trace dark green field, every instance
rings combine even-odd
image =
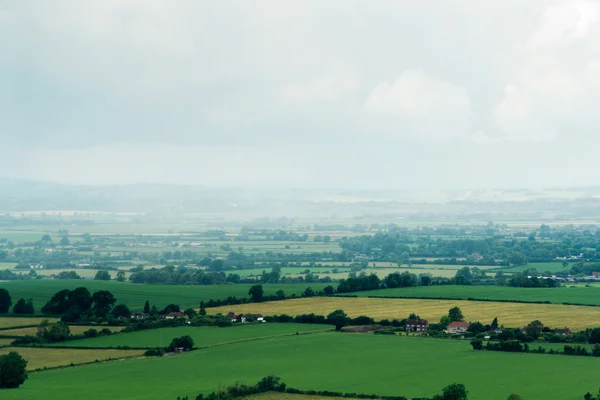
[[[193,338],[195,347],[203,347],[223,343],[299,333],[331,330],[332,326],[327,325],[283,323],[259,323],[257,324],[247,324],[223,328],[211,327],[181,327],[154,329],[88,339],[69,341],[57,344],[58,346],[71,347],[87,347],[91,348],[124,346],[135,347],[144,347],[151,348],[168,346],[173,338],[189,335]]]
[[[424,298],[439,298],[466,299],[470,298],[496,300],[525,301],[548,301],[554,304],[569,303],[600,305],[600,288],[594,287],[582,287],[572,288],[567,286],[558,288],[522,288],[491,286],[436,286],[387,289],[354,293],[348,295],[356,295],[360,297],[366,297],[371,296],[375,297]]]
[[[127,360],[32,373],[28,381],[18,389],[2,392],[3,400],[65,399],[65,394],[83,393],[88,400],[121,399],[172,399],[186,395],[192,398],[200,392],[208,392],[237,381],[253,383],[267,374],[277,374],[289,385],[295,388],[393,395],[405,395],[409,397],[433,396],[450,383],[458,382],[466,385],[470,398],[477,400],[504,400],[512,393],[518,393],[525,399],[545,399],[580,400],[587,391],[596,392],[599,384],[598,375],[600,360],[590,357],[578,357],[474,351],[467,341],[444,340],[409,337],[330,333],[317,333],[308,335],[288,336],[212,347],[176,356]]]
[[[8,290],[15,303],[20,298],[32,298],[37,312],[57,292],[63,289],[72,289],[83,286],[91,292],[102,290],[108,290],[114,294],[118,303],[126,304],[131,310],[142,310],[146,300],[160,308],[170,304],[178,304],[181,308],[198,307],[201,300],[224,299],[229,296],[248,297],[248,290],[253,285],[247,284],[223,285],[157,285],[122,283],[111,281],[77,280],[32,280],[30,281],[12,281],[0,283],[0,287]],[[282,289],[287,295],[300,294],[309,286],[316,290],[321,289],[328,284],[269,284],[263,285],[265,294],[272,295]]]

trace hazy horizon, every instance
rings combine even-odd
[[[595,163],[600,117],[595,111],[600,91],[600,1],[432,1],[411,2],[385,1],[280,2],[186,1],[174,2],[132,0],[65,2],[6,1],[0,5],[0,36],[20,39],[0,41],[0,177],[93,186],[147,183],[217,187],[399,190],[445,190],[583,187],[600,185]]]

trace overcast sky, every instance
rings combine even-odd
[[[500,0],[311,1],[89,0],[57,1],[0,0],[0,177],[46,180],[68,183],[107,184],[146,182],[197,184],[216,186],[378,188],[458,188],[568,186],[599,184],[600,123],[600,1]]]

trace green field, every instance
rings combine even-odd
[[[522,272],[528,269],[534,268],[541,274],[545,272],[549,272],[554,273],[564,271],[568,271],[573,263],[572,261],[565,269],[562,265],[562,262],[551,262],[529,263],[523,266],[509,267],[505,267],[494,269],[494,271],[513,272]]]
[[[185,327],[165,328],[141,331],[81,340],[60,343],[59,346],[69,347],[73,346],[80,347],[88,347],[92,348],[125,346],[134,347],[146,347],[151,348],[168,346],[173,338],[189,335],[193,338],[195,347],[203,347],[223,343],[238,341],[243,341],[266,337],[329,330],[333,327],[327,325],[282,323],[259,323],[257,324],[247,324],[224,328],[210,327]]]
[[[37,312],[57,292],[63,289],[72,289],[83,286],[87,288],[92,293],[99,290],[108,290],[114,294],[118,303],[126,304],[131,310],[142,310],[146,300],[160,308],[164,307],[169,304],[178,304],[181,308],[198,307],[201,300],[224,299],[229,296],[248,297],[248,290],[253,285],[247,284],[223,285],[157,285],[122,283],[111,281],[77,280],[30,280],[28,281],[14,281],[2,282],[0,286],[8,291],[13,299],[26,298],[32,298]],[[274,295],[278,290],[282,290],[288,295],[295,293],[299,295],[309,286],[315,290],[319,290],[328,285],[319,283],[313,284],[306,284],[263,284],[265,294]]]
[[[447,298],[466,299],[471,298],[478,299],[501,300],[532,301],[549,301],[554,304],[569,303],[600,305],[600,287],[582,287],[572,288],[568,287],[552,288],[524,288],[489,286],[460,286],[449,285],[445,286],[437,286],[385,289],[353,293],[348,294],[362,297],[380,297],[421,298]]]
[[[330,333],[271,338],[252,343],[243,342],[212,347],[177,356],[129,360],[34,373],[20,389],[3,392],[3,400],[63,399],[66,393],[84,393],[88,400],[112,398],[143,399],[169,399],[187,395],[192,397],[201,392],[205,393],[238,381],[253,383],[269,373],[279,376],[290,386],[301,389],[327,390],[413,397],[430,396],[439,393],[444,386],[456,382],[466,384],[471,399],[504,400],[512,393],[519,393],[525,399],[546,399],[579,400],[586,391],[595,392],[598,386],[597,370],[600,366],[600,360],[590,357],[564,357],[545,355],[474,351],[467,341],[443,340],[408,337]]]

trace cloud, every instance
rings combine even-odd
[[[544,13],[542,25],[533,33],[529,40],[529,44],[533,46],[549,46],[562,45],[586,37],[592,28],[600,19],[600,3],[596,1],[565,1],[556,5],[548,7]]]
[[[429,76],[419,69],[403,71],[393,82],[382,82],[375,87],[366,100],[364,106],[365,111],[374,123],[377,119],[382,119],[387,127],[387,131],[393,134],[406,134],[410,136],[446,139],[452,137],[464,137],[469,135],[471,115],[471,108],[469,96],[463,88],[435,77]]]
[[[293,102],[336,102],[346,95],[354,92],[358,89],[360,84],[358,79],[355,75],[348,73],[343,73],[327,77],[314,79],[305,82],[289,84],[284,87],[282,91],[282,97],[286,100]]]

